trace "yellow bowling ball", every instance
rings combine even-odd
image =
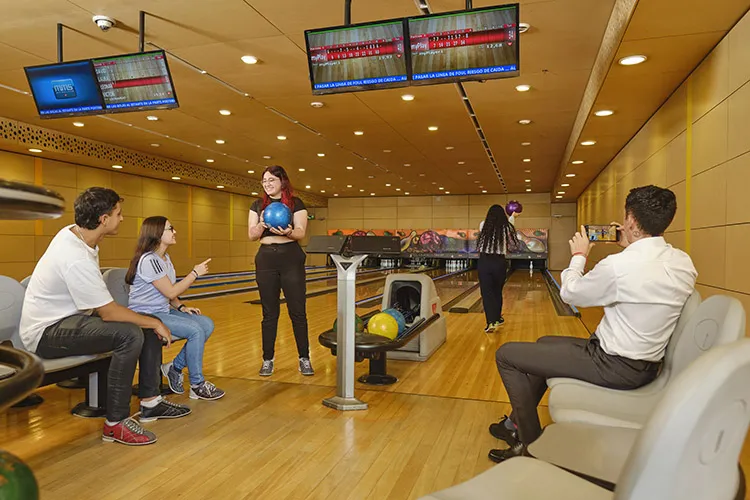
[[[398,323],[392,316],[386,313],[377,313],[369,319],[367,326],[368,333],[375,335],[378,335],[386,337],[392,340],[396,338],[398,334]]]

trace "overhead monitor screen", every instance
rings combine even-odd
[[[464,11],[408,18],[408,29],[410,41],[412,84],[429,84],[469,80],[480,80],[512,77],[520,75],[518,36],[518,4],[512,4]]]
[[[30,67],[24,68],[27,78],[40,118],[56,118],[95,114],[103,113],[103,103],[92,68],[89,60]]]
[[[177,108],[178,103],[164,51],[154,51],[94,59],[92,61],[95,73],[103,98],[106,111],[110,112],[154,109]]]
[[[405,46],[404,20],[397,20],[305,31],[308,59],[313,95],[388,88],[408,85],[407,60],[408,55]]]

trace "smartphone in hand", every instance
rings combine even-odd
[[[596,242],[620,242],[620,233],[617,229],[617,225],[611,224],[605,225],[585,225],[585,228],[589,241]]]

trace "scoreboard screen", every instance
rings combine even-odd
[[[308,62],[313,95],[408,86],[408,51],[406,46],[405,23],[403,19],[329,28],[325,28],[305,31]]]
[[[408,18],[408,30],[410,41],[410,53],[412,84],[427,84],[514,77],[520,75],[518,34],[519,14],[518,4],[507,5]]]
[[[91,65],[88,60],[29,67],[25,68],[26,77],[40,117],[45,119],[93,114],[99,114],[103,112],[103,104]]]
[[[95,59],[91,60],[105,107],[107,112],[131,111],[139,111],[151,109],[157,109],[178,108],[178,103],[164,51],[152,51]]]

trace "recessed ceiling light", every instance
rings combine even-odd
[[[112,168],[117,169],[121,169],[124,167],[120,165],[112,165]]]
[[[333,193],[335,194],[332,196],[337,197],[340,195],[338,193]]]
[[[565,194],[565,191],[559,191],[556,193],[561,195]]]
[[[460,165],[464,165],[465,163],[465,161],[458,161],[457,164]]]
[[[452,146],[446,146],[445,149],[448,150],[452,150],[455,148]]]
[[[475,180],[474,183],[478,183],[477,184],[481,182],[479,180]]]
[[[386,153],[390,153],[393,152],[389,149],[384,149],[383,152]]]
[[[375,196],[375,194],[376,193],[372,192],[371,191],[370,196]]]
[[[373,179],[376,177],[372,175],[369,175],[368,177],[369,179]]]
[[[149,144],[153,147],[160,147],[160,144],[156,143],[151,143],[153,144]]]
[[[444,190],[444,187],[440,187],[437,189],[441,190]]]
[[[157,121],[160,119],[156,116],[150,115],[145,118],[150,121]]]
[[[424,177],[426,175],[424,173],[420,173],[419,175],[420,177]]]
[[[611,110],[598,110],[600,111],[596,111],[594,114],[599,117],[604,117],[611,116],[614,112]]]
[[[41,149],[35,148],[31,148],[27,151],[34,153],[41,153],[42,151]]]
[[[266,159],[270,159],[273,158],[269,155],[264,155],[263,158]]]
[[[531,159],[529,158],[524,158],[523,161],[524,162],[529,163],[527,162],[531,162]]]
[[[412,165],[409,163],[404,163],[403,166],[405,167],[409,167]]]
[[[401,188],[395,188],[396,191],[401,191]]]
[[[587,140],[580,143],[583,146],[591,146],[596,144],[596,141],[592,140]]]
[[[436,126],[428,126],[428,130],[431,131],[437,131],[438,129],[438,127]]]
[[[529,187],[528,189],[527,187],[526,192],[531,192],[532,191]]]
[[[322,108],[324,105],[324,103],[317,101],[313,101],[315,102],[311,102],[310,105],[315,108]]]
[[[279,135],[278,134],[277,139],[282,141],[287,139],[287,137],[283,135]]]
[[[521,146],[530,146],[531,144],[531,142],[523,142],[522,141]]]
[[[528,169],[523,171],[526,173],[531,173],[532,171]]]
[[[576,174],[569,173],[571,174],[566,174],[566,177],[571,178],[576,176]]]
[[[563,197],[564,196],[558,195],[557,194],[556,199],[562,199]]]
[[[219,139],[218,138],[215,142],[220,145],[225,144],[225,140]]]
[[[323,190],[320,190],[321,193],[325,193],[327,191]]]
[[[208,163],[212,163],[216,160],[212,159],[206,159],[206,162]]]
[[[411,94],[405,94],[401,96],[401,99],[405,101],[413,101],[415,98],[415,96]]]
[[[347,166],[346,168],[349,170],[353,170],[354,167],[352,166]]]
[[[468,172],[466,173],[468,177],[469,176],[473,175],[473,172]]]
[[[627,66],[636,65],[641,63],[647,60],[647,57],[643,55],[632,55],[621,58],[618,62],[621,65]]]
[[[361,192],[362,192],[366,191],[363,189],[358,190]]]
[[[171,179],[174,180],[179,180],[182,179],[178,176],[172,176]]]
[[[241,60],[246,64],[253,65],[251,64],[255,64],[259,61],[258,60],[255,56],[249,55],[245,55],[241,57]]]
[[[354,186],[350,184],[349,185],[348,183],[347,188],[351,188]]]
[[[327,180],[325,181],[330,181],[333,179],[329,177],[324,178]]]
[[[248,170],[247,172],[250,174],[254,174],[256,172],[253,170]]]
[[[310,185],[306,185],[305,187],[306,189],[310,189],[312,187]]]
[[[391,184],[390,183],[386,183],[385,186],[387,187],[391,187]]]
[[[300,172],[304,172],[305,170],[305,168],[300,168],[298,169]]]
[[[530,29],[531,25],[527,23],[519,23],[519,30],[518,28],[519,34],[522,34],[526,32]]]
[[[207,71],[205,70],[200,70],[200,73],[203,74],[207,74]]]
[[[222,115],[227,116],[231,115],[231,111],[224,109],[218,111]]]
[[[405,195],[409,195],[411,193],[407,192],[404,192]]]
[[[525,179],[525,182],[530,183],[531,181],[531,179]]]
[[[225,187],[222,185],[217,185],[216,187],[219,189],[223,189]]]
[[[317,156],[320,157],[325,157],[325,153],[317,153]]]
[[[522,84],[523,85],[518,85],[514,88],[519,92],[525,92],[530,90],[531,88],[531,86],[530,85]]]
[[[363,133],[365,132],[357,130],[359,131],[354,131],[354,135],[361,136],[365,134]]]
[[[582,164],[585,162],[583,160],[575,160],[570,163],[577,165],[580,164]]]
[[[482,193],[487,193],[487,190],[484,190],[483,188]]]
[[[561,187],[568,187],[571,185],[567,183],[563,183],[562,185],[561,183]]]
[[[259,193],[255,192],[251,192],[251,195],[255,196],[256,195]]]
[[[84,127],[85,125],[84,123],[80,122],[73,122],[73,125],[76,127]]]
[[[527,119],[523,119],[518,121],[518,123],[522,125],[527,125],[531,123],[531,120]]]

